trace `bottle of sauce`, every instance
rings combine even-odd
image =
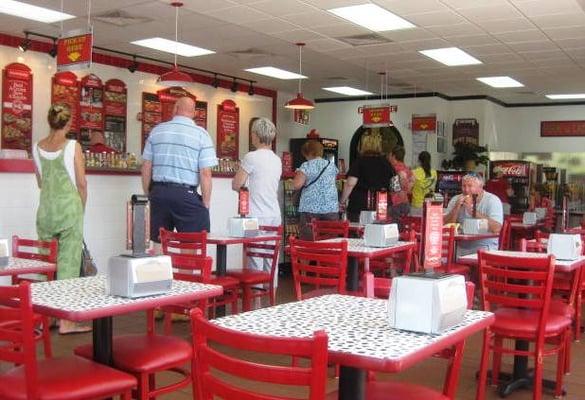
[[[376,220],[380,222],[386,221],[388,216],[388,194],[387,189],[383,188],[376,192]]]
[[[238,202],[238,213],[240,217],[245,218],[249,213],[249,191],[247,187],[243,186],[242,186],[239,191]]]

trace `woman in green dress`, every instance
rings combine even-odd
[[[50,128],[50,134],[34,145],[33,152],[37,182],[40,189],[40,199],[36,223],[39,240],[50,240],[54,238],[58,239],[57,279],[65,279],[79,277],[80,271],[82,245],[83,241],[83,219],[87,193],[83,152],[80,145],[74,140],[65,138],[72,125],[71,111],[67,105],[55,104],[50,107],[48,114],[48,121]],[[88,331],[90,327],[79,325],[70,321],[61,320],[59,330],[62,334],[75,332]]]

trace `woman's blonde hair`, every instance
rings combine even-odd
[[[71,111],[68,105],[60,103],[51,105],[49,109],[47,119],[50,127],[56,130],[64,128],[71,118]]]
[[[301,154],[306,158],[312,157],[314,158],[323,156],[323,146],[319,141],[315,140],[309,140],[305,142],[301,148]]]

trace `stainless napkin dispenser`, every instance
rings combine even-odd
[[[464,234],[479,234],[488,233],[488,223],[487,219],[468,218],[463,221],[462,229]]]
[[[393,278],[388,307],[390,326],[397,329],[432,334],[439,333],[461,322],[466,312],[467,306],[467,301],[464,276],[460,275],[432,274],[412,274]]]
[[[578,234],[550,234],[547,244],[547,253],[554,255],[557,260],[576,260],[582,255],[582,247],[581,236]]]
[[[364,238],[364,245],[371,247],[388,247],[393,245],[397,243],[399,239],[399,233],[397,224],[378,224],[374,223],[365,225]]]
[[[132,298],[142,297],[163,294],[171,290],[173,277],[172,263],[170,257],[165,255],[152,257],[133,257],[121,255],[109,258],[106,283],[106,293],[110,295]]]
[[[359,217],[359,224],[361,225],[365,225],[373,223],[376,219],[376,211],[361,211]]]
[[[8,265],[9,259],[9,249],[8,240],[6,239],[0,239],[0,267],[5,267]]]
[[[249,217],[231,217],[228,222],[228,235],[234,237],[243,237],[252,236],[256,235],[259,229],[259,223],[257,218]]]
[[[523,214],[522,223],[526,225],[533,225],[537,223],[538,217],[536,212],[524,212]]]

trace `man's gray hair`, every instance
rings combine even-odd
[[[264,117],[260,117],[254,121],[252,126],[251,131],[256,134],[261,144],[270,145],[274,139],[276,135],[276,128],[274,124],[269,119]]]
[[[467,174],[463,176],[462,180],[467,180],[472,179],[476,180],[483,186],[485,182],[483,177],[482,174],[481,174],[474,172],[468,172]]]

